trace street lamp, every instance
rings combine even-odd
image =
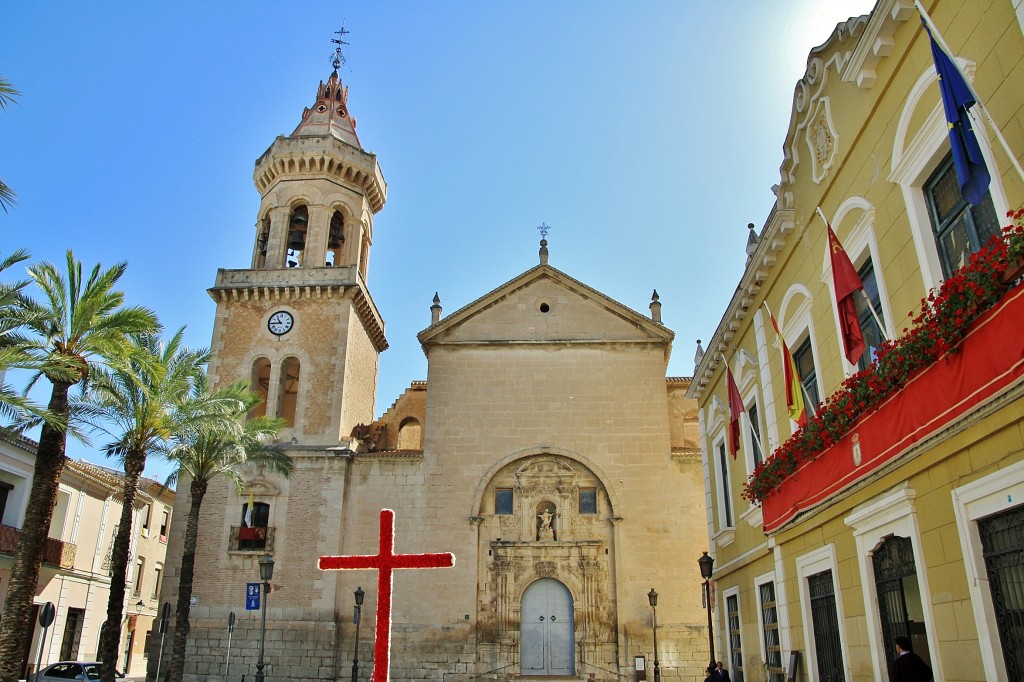
[[[654,665],[654,682],[660,682],[660,665],[658,659],[657,632],[657,627],[656,610],[658,595],[656,591],[652,588],[648,594],[649,603],[652,608],[653,622]]]
[[[358,666],[359,637],[361,618],[361,608],[365,594],[361,587],[358,587],[354,594],[355,600],[354,619],[356,626],[356,631],[354,653],[351,682],[357,682]]]
[[[260,577],[263,584],[262,616],[260,636],[259,657],[256,665],[257,671],[255,676],[256,682],[264,682],[264,649],[266,625],[266,603],[270,588],[269,582],[273,576],[274,562],[273,558],[269,555],[265,555],[259,559],[259,565]]]
[[[713,623],[712,619],[711,592],[710,582],[713,572],[714,559],[705,551],[698,560],[701,574],[704,579],[703,587],[707,610],[709,634],[710,667],[716,667],[716,661],[714,645]]]

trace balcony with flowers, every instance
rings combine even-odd
[[[847,378],[808,421],[752,472],[742,491],[745,498],[762,505],[765,533],[771,533],[868,477],[892,467],[913,448],[1013,388],[1024,379],[1024,286],[1019,286],[1024,269],[1024,209],[1008,213],[1013,222],[921,302],[921,309],[900,337],[883,343],[870,367]]]

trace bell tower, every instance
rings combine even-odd
[[[353,425],[373,421],[379,354],[387,348],[383,321],[366,286],[374,215],[385,205],[387,189],[375,155],[362,149],[348,105],[348,89],[342,84],[337,70],[343,60],[339,38],[331,76],[317,87],[315,100],[290,136],[279,136],[255,163],[254,182],[261,197],[253,238],[250,268],[218,271],[215,285],[208,291],[217,304],[210,367],[211,384],[220,387],[245,378],[265,401],[254,413],[283,417],[287,423],[282,438],[304,446],[332,446],[350,434]]]

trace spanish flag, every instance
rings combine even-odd
[[[795,362],[781,333],[776,320],[765,302],[765,307],[768,313],[773,328],[781,344],[783,359],[786,398],[789,417],[801,427],[805,426],[807,422],[806,413],[801,382]]]

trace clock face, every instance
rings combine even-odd
[[[285,334],[291,330],[294,323],[294,319],[291,313],[284,311],[279,311],[272,314],[268,321],[268,328],[271,333],[280,336]]]

